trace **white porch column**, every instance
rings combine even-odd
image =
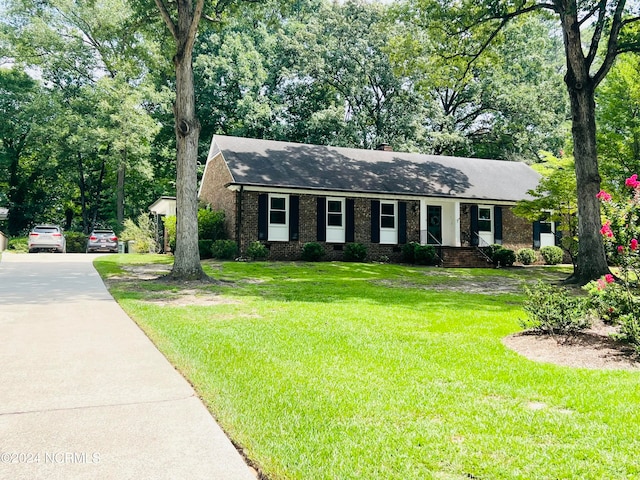
[[[457,247],[461,247],[461,202],[456,201],[454,205],[455,228],[454,241],[454,245]]]

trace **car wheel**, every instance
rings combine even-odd
[[[28,253],[33,253],[36,251],[33,249],[28,249]]]

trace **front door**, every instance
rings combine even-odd
[[[478,206],[478,232],[480,240],[480,246],[485,246],[492,245],[494,242],[493,215],[493,206]]]
[[[440,206],[428,205],[427,208],[427,244],[442,244],[442,207]]]

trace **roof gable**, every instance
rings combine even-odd
[[[342,192],[353,192],[385,194],[406,194],[437,197],[447,197],[507,201],[516,201],[527,197],[527,191],[536,187],[540,178],[539,174],[523,163],[503,161],[454,157],[312,145],[215,135],[213,139],[210,152],[221,153],[236,184],[273,187],[315,189]]]

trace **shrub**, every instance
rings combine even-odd
[[[210,208],[198,209],[198,238],[200,239],[213,240],[211,241],[227,239],[225,228],[225,215],[223,211],[212,211]]]
[[[122,231],[120,236],[123,241],[135,241],[135,251],[138,253],[151,253],[156,251],[155,230],[155,226],[147,214],[142,214],[137,217],[137,223],[130,219],[126,219],[124,222],[124,230]]]
[[[249,246],[246,253],[248,257],[252,260],[262,260],[268,258],[268,250],[265,245],[258,241],[253,241]]]
[[[563,257],[563,252],[561,248],[556,246],[545,246],[540,249],[540,253],[544,260],[546,265],[556,265],[562,263]]]
[[[427,265],[434,265],[436,262],[436,248],[432,245],[422,245],[416,242],[411,242],[402,246],[402,257],[404,262],[412,264]]]
[[[589,327],[591,321],[585,316],[586,311],[584,298],[571,295],[565,288],[553,286],[540,280],[533,288],[524,287],[527,298],[522,306],[527,314],[527,319],[520,322],[522,326],[536,333],[553,335],[558,334],[566,335],[576,333]]]
[[[358,243],[350,243],[345,245],[344,252],[344,260],[348,262],[365,262],[367,255],[367,248],[365,245]]]
[[[238,247],[236,242],[232,240],[217,240],[213,242],[211,249],[211,253],[213,258],[221,260],[232,260],[236,258],[238,254]]]
[[[499,266],[512,266],[516,259],[516,255],[514,251],[510,249],[500,247],[493,252],[492,258],[494,265]]]
[[[512,266],[516,259],[516,255],[514,251],[509,249],[504,248],[503,246],[498,244],[494,244],[494,245],[483,247],[483,250],[487,256],[491,259],[492,263],[496,266]]]
[[[628,189],[619,193],[620,200],[614,201],[613,196],[602,190],[595,196],[600,200],[605,217],[601,230],[609,261],[620,266],[617,280],[610,273],[595,281],[584,287],[589,291],[591,302],[596,305],[596,311],[604,320],[615,321],[620,325],[619,339],[629,342],[640,354],[640,292],[638,285],[640,273],[640,183],[637,173],[625,180],[624,186]]]
[[[420,245],[416,242],[411,242],[402,246],[402,258],[405,263],[414,264],[415,262],[415,247]]]
[[[166,216],[164,219],[164,225],[167,233],[168,241],[170,247],[172,252],[175,252],[176,246],[176,220],[177,222],[176,216]]]
[[[86,235],[80,232],[65,232],[66,246],[66,251],[69,253],[82,253],[86,252],[87,240]]]
[[[9,239],[7,247],[8,250],[13,251],[19,253],[24,253],[28,252],[28,238],[24,237],[17,237]]]
[[[587,302],[587,306],[595,315],[606,323],[615,324],[619,323],[620,317],[634,312],[640,307],[624,286],[619,283],[615,283],[613,276],[607,276],[602,279],[588,283],[584,288],[589,294]]]
[[[636,352],[640,353],[640,319],[636,313],[630,313],[620,316],[619,320],[620,326],[620,333],[619,338],[631,344],[635,348]]]
[[[308,242],[303,245],[302,253],[301,256],[303,260],[312,262],[319,261],[325,254],[324,247],[323,249],[322,245],[316,242]]]
[[[199,239],[198,241],[199,253],[200,259],[207,259],[212,258],[212,250],[213,240],[207,239]]]
[[[516,257],[519,262],[525,265],[530,265],[537,260],[537,256],[536,252],[532,249],[528,248],[523,248],[517,251]]]
[[[416,245],[414,251],[414,255],[415,263],[419,265],[434,265],[436,258],[436,248],[432,245]]]

